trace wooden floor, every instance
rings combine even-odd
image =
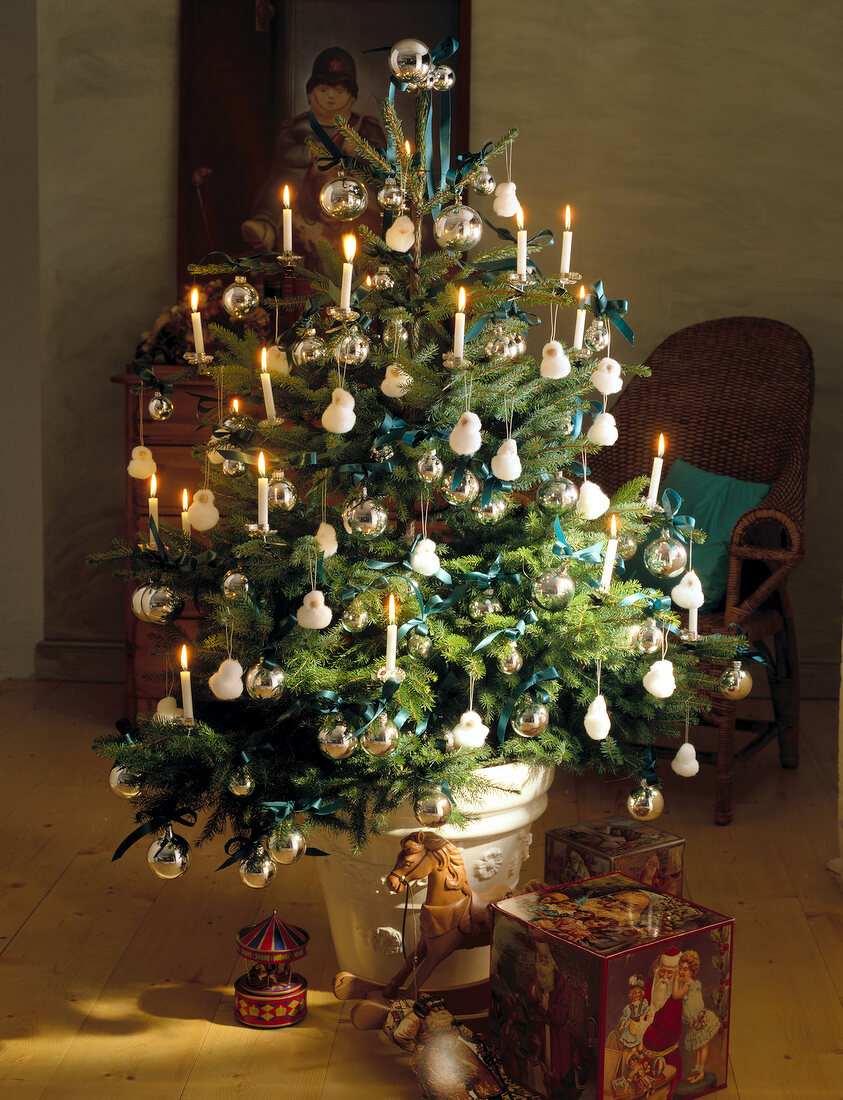
[[[120,689],[111,686],[10,682],[0,685],[0,756],[4,845],[0,862],[0,1095],[4,1098],[148,1097],[156,1100],[242,1097],[311,1100],[417,1097],[418,1090],[403,1053],[374,1033],[354,1032],[347,1013],[328,992],[335,965],[312,860],[281,870],[267,892],[247,890],[234,870],[215,873],[222,849],[198,851],[188,875],[177,882],[161,883],[145,867],[143,842],[114,865],[110,854],[131,826],[131,808],[108,792],[106,765],[88,751],[91,739],[120,716]],[[836,842],[836,702],[810,702],[804,705],[802,764],[797,772],[780,771],[772,746],[737,775],[734,824],[724,829],[712,825],[713,774],[705,768],[695,780],[680,780],[665,768],[666,826],[687,838],[687,886],[694,900],[736,918],[730,1084],[720,1098],[843,1098],[843,913],[839,880],[825,867]],[[311,933],[311,951],[299,966],[310,982],[308,1019],[294,1028],[261,1034],[235,1024],[232,1013],[232,981],[243,971],[234,949],[234,931],[274,909]],[[544,828],[621,810],[631,782],[572,778],[558,776],[525,875],[541,874]]]

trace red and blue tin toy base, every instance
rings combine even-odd
[[[253,1028],[268,1029],[290,1026],[299,1022],[306,1016],[307,1010],[306,998],[307,990],[307,982],[301,975],[293,973],[289,983],[272,989],[255,989],[248,983],[247,976],[240,977],[235,983],[234,1015],[238,1022]]]

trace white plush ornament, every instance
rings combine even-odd
[[[545,344],[542,350],[542,358],[540,372],[541,377],[557,379],[566,377],[571,372],[571,366],[562,344],[556,340],[552,340]]]
[[[137,479],[142,480],[150,478],[157,470],[157,464],[152,455],[151,451],[146,446],[137,446],[133,449],[131,459],[127,466],[127,471],[130,476]]]
[[[384,238],[387,246],[390,250],[398,252],[407,252],[412,248],[415,242],[415,227],[411,218],[406,215],[399,215],[387,231]]]
[[[618,433],[614,416],[607,412],[602,412],[595,418],[587,434],[589,440],[597,445],[606,446],[612,445],[617,441]]]
[[[600,360],[590,379],[593,387],[604,396],[619,392],[623,385],[620,363],[611,357],[607,357]]]
[[[604,740],[610,732],[610,721],[604,696],[600,693],[589,706],[584,719],[584,725],[587,735],[593,740]]]
[[[326,522],[321,522],[315,536],[316,541],[325,558],[329,558],[337,552],[338,544],[335,528]]]
[[[483,724],[481,717],[477,712],[470,710],[461,715],[460,721],[453,729],[452,734],[455,747],[473,749],[480,748],[485,742],[490,728]]]
[[[168,695],[159,700],[156,707],[156,716],[163,721],[172,721],[179,717],[183,717],[183,709],[179,707],[176,699],[173,695]]]
[[[402,398],[412,384],[412,377],[397,364],[393,363],[387,366],[384,378],[380,386],[381,392],[388,397],[397,398]]]
[[[497,184],[493,206],[493,212],[502,217],[512,217],[516,215],[520,204],[516,195],[516,184],[512,181],[504,181]]]
[[[216,437],[212,435],[209,442],[212,446],[206,453],[208,460],[213,464],[220,464],[224,461],[224,457],[219,452],[216,448],[216,445],[220,443],[220,440]]]
[[[352,429],[356,420],[354,409],[355,402],[352,394],[339,386],[333,390],[331,403],[322,414],[321,422],[324,429],[329,432],[336,434],[344,434]]]
[[[449,443],[452,450],[456,453],[462,455],[472,455],[482,446],[481,427],[481,422],[477,414],[469,411],[461,415],[457,424],[449,435]]]
[[[291,372],[291,367],[285,349],[273,344],[267,351],[267,369],[270,374],[283,375],[289,376]]]
[[[666,659],[655,661],[643,678],[643,685],[650,694],[657,698],[668,698],[674,693],[676,686],[672,662]]]
[[[192,502],[188,509],[188,517],[191,527],[201,532],[211,529],[219,522],[220,514],[214,503],[215,497],[213,492],[208,489],[200,489],[194,493]]]
[[[678,775],[685,777],[690,777],[696,775],[699,770],[699,763],[697,759],[694,746],[689,742],[685,742],[678,749],[675,756],[671,762],[671,768]]]
[[[440,559],[436,551],[436,545],[434,541],[428,538],[422,538],[416,545],[410,558],[410,565],[415,572],[428,577],[433,575],[440,569]]]
[[[297,611],[296,616],[299,625],[306,629],[323,629],[329,626],[333,617],[331,609],[325,603],[324,595],[320,590],[312,589],[304,598],[302,605]]]
[[[671,599],[677,606],[687,609],[697,609],[701,607],[705,599],[699,578],[693,570],[689,570],[671,590]]]
[[[491,460],[491,468],[494,476],[503,481],[514,481],[520,477],[522,470],[522,464],[517,452],[517,445],[515,439],[507,438],[501,443],[496,454]]]
[[[597,484],[591,481],[584,481],[579,491],[579,496],[575,507],[577,514],[586,520],[595,520],[604,514],[609,509],[610,501],[608,497]]]
[[[220,700],[232,700],[240,697],[243,692],[243,668],[239,661],[232,658],[226,658],[220,665],[217,671],[210,676],[208,686],[216,698]]]

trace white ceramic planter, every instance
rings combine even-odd
[[[400,839],[420,827],[409,804],[391,818],[389,830],[372,839],[362,853],[355,856],[339,837],[322,834],[314,841],[330,855],[317,861],[339,967],[366,978],[385,982],[402,966],[401,935],[405,894],[390,894],[385,882],[399,854]],[[531,824],[544,813],[554,770],[510,763],[483,770],[483,776],[506,790],[490,792],[481,805],[469,807],[480,816],[465,829],[447,826],[434,830],[456,844],[462,852],[470,886],[483,894],[496,888],[514,889],[532,841]],[[456,951],[437,968],[429,983],[438,988],[450,988],[483,980],[489,974],[489,952],[487,947]],[[407,917],[406,946],[408,953],[413,949],[413,910],[417,911],[426,896],[426,885],[414,888]]]

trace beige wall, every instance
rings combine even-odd
[[[531,228],[556,225],[561,204],[571,200],[577,211],[575,256],[579,270],[604,279],[609,295],[629,298],[640,358],[669,333],[696,320],[750,312],[780,318],[801,330],[815,350],[817,372],[809,509],[809,558],[792,586],[800,614],[802,655],[813,678],[824,672],[827,691],[836,682],[841,525],[838,503],[841,317],[833,296],[840,288],[843,151],[839,144],[841,17],[838,0],[796,4],[782,0],[608,0],[599,6],[539,0],[474,0],[472,56],[472,148],[514,123],[520,127],[513,168]],[[41,669],[68,670],[86,642],[103,668],[122,627],[122,592],[103,574],[81,568],[83,555],[120,529],[123,477],[121,400],[107,380],[130,356],[138,335],[172,293],[175,204],[178,4],[173,0],[110,4],[102,0],[39,0],[39,42],[42,362],[44,447],[45,611]],[[30,592],[40,582],[38,554],[23,542],[12,564]]]

